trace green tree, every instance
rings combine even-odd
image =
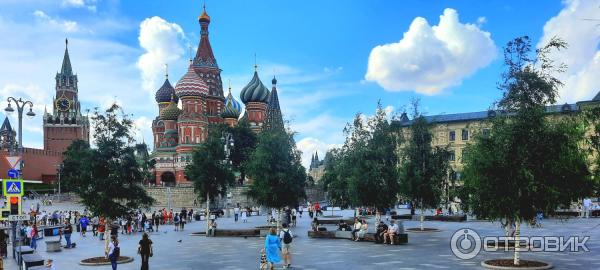
[[[585,129],[568,115],[551,119],[547,117],[545,106],[555,102],[557,90],[563,84],[552,75],[563,70],[563,65],[556,66],[548,57],[548,52],[565,48],[566,44],[558,39],[553,39],[545,46],[532,53],[529,37],[519,37],[509,42],[505,50],[505,61],[506,69],[498,88],[503,91],[503,97],[498,104],[502,114],[492,120],[489,136],[476,136],[475,143],[467,147],[463,177],[465,190],[463,200],[467,208],[480,218],[500,221],[506,228],[515,226],[515,248],[513,264],[519,265],[520,224],[532,220],[540,210],[549,215],[559,207],[569,206],[572,201],[591,193],[594,185],[586,162],[587,152],[581,151],[580,146],[584,139]]]
[[[329,200],[332,205],[339,206],[343,208],[347,207],[351,205],[347,177],[348,168],[347,170],[346,165],[342,149],[337,148],[335,149],[330,149],[326,156],[330,156],[325,164],[324,173],[320,181],[324,191],[327,192]]]
[[[397,147],[401,138],[392,125],[388,122],[386,113],[378,102],[375,116],[365,121],[363,115],[359,113],[355,117],[352,125],[347,125],[344,131],[346,135],[346,140],[343,147],[330,152],[332,157],[327,163],[323,180],[324,188],[328,191],[330,200],[334,203],[343,207],[349,205],[373,206],[379,209],[388,207],[396,202],[399,189],[397,163],[398,165]]]
[[[71,191],[79,196],[83,205],[93,213],[106,217],[109,225],[110,220],[129,213],[139,208],[151,206],[154,201],[147,193],[141,184],[143,176],[135,157],[135,148],[129,145],[133,142],[131,134],[133,124],[131,120],[127,118],[118,105],[114,104],[103,114],[96,110],[92,118],[94,125],[94,142],[97,148],[91,148],[85,141],[75,141],[65,152],[64,166],[62,178],[64,185],[69,187]]]
[[[246,176],[247,166],[247,162],[256,147],[257,143],[257,137],[256,133],[251,130],[249,125],[247,121],[240,121],[236,126],[228,128],[228,132],[232,135],[235,142],[235,147],[232,149],[230,159],[235,169],[240,172],[240,181],[242,184]]]
[[[234,181],[234,176],[224,150],[224,142],[221,141],[221,134],[218,129],[210,132],[208,137],[205,142],[198,147],[193,151],[191,164],[186,165],[185,174],[188,179],[193,182],[195,191],[201,199],[206,200],[206,217],[208,218],[210,214],[210,199],[225,195],[228,186],[232,185]],[[208,223],[207,221],[206,235],[208,236]]]
[[[430,125],[424,116],[419,113],[418,108],[418,102],[413,102],[414,109],[413,120],[407,133],[408,139],[402,150],[402,155],[400,169],[400,173],[401,193],[412,201],[413,210],[416,206],[421,210],[420,227],[423,231],[424,211],[425,208],[435,208],[439,206],[441,202],[444,183],[448,179],[450,153],[446,147],[432,146],[432,136]]]
[[[148,145],[145,143],[139,143],[135,145],[135,149],[136,159],[142,173],[143,179],[143,184],[147,184],[154,180],[154,176],[151,170],[153,170],[156,162],[155,160],[150,158],[150,155],[148,149]]]
[[[294,207],[298,205],[301,199],[306,197],[304,187],[305,187],[306,173],[304,168],[301,164],[300,153],[297,149],[293,138],[293,134],[280,129],[263,130],[258,137],[258,143],[256,149],[251,156],[247,164],[248,175],[252,178],[253,181],[248,190],[247,195],[255,200],[258,204],[272,208],[280,209],[286,206]]]

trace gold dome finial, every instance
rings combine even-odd
[[[206,13],[205,4],[204,2],[203,7],[203,11],[201,15],[198,19],[199,19],[199,22],[210,22],[210,16]]]

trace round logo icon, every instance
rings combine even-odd
[[[458,230],[452,235],[450,244],[452,253],[459,259],[468,260],[473,258],[478,255],[482,248],[482,243],[481,238],[477,232],[471,229],[464,228]]]

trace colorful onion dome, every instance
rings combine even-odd
[[[260,80],[256,70],[252,79],[242,90],[240,94],[240,98],[243,103],[246,104],[249,102],[261,102],[266,103],[268,99],[269,91],[263,84]]]
[[[168,79],[167,77],[164,82],[162,86],[158,89],[155,95],[155,99],[157,103],[169,102],[171,101],[171,97],[175,94],[175,90]],[[179,102],[177,97],[175,97],[175,98],[175,103]]]
[[[233,118],[237,119],[239,116],[242,110],[241,105],[237,100],[235,100],[231,93],[231,88],[229,88],[229,93],[226,98],[224,112],[220,115],[224,118]]]
[[[187,72],[177,83],[175,87],[175,93],[180,99],[186,97],[198,97],[208,95],[209,91],[208,85],[207,85],[202,78],[200,78],[190,65]]]
[[[160,113],[160,118],[163,120],[177,120],[179,115],[182,111],[177,107],[177,103],[175,101],[175,97],[173,96],[168,106],[161,110]]]
[[[201,17],[200,15],[198,19],[199,21],[200,22],[210,22],[210,16],[207,14],[205,9],[205,5],[203,5],[203,11],[201,15]]]

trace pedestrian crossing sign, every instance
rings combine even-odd
[[[23,196],[24,194],[24,185],[23,180],[15,179],[4,179],[2,180],[3,184],[3,195],[6,196],[12,195],[15,196]]]

